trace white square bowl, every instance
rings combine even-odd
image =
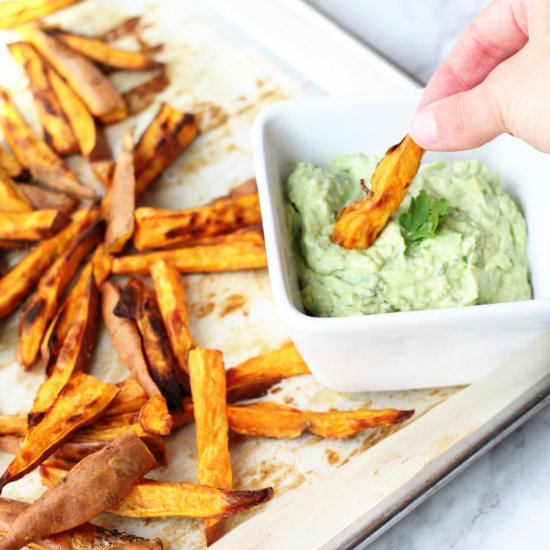
[[[486,146],[466,152],[427,154],[423,162],[478,159],[500,174],[502,188],[518,200],[526,216],[528,228],[528,259],[535,299],[527,301],[456,308],[332,318],[315,318],[304,313],[293,255],[284,215],[284,187],[286,179],[296,162],[303,161],[325,164],[335,155],[360,151],[369,154],[381,153],[402,138],[417,103],[420,91],[343,97],[324,97],[284,102],[267,109],[258,116],[252,129],[254,158],[263,219],[271,284],[278,311],[292,338],[317,379],[327,386],[340,391],[380,391],[467,384],[479,379],[535,340],[550,324],[550,262],[548,245],[550,234],[550,157],[509,136],[501,136]]]

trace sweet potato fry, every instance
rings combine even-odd
[[[181,274],[167,262],[161,260],[151,266],[151,275],[160,311],[173,352],[181,372],[188,372],[187,364],[189,351],[196,344],[189,328],[189,324],[187,308],[187,302]]]
[[[138,254],[114,258],[112,268],[113,274],[147,274],[152,264],[162,260],[169,263],[182,273],[204,273],[246,270],[263,268],[267,266],[263,233],[260,229],[250,228],[228,235],[217,238],[211,242],[195,246],[156,252]]]
[[[0,280],[0,317],[6,316],[17,308],[24,297],[31,291],[43,274],[74,239],[96,221],[99,214],[97,207],[89,207],[76,212],[73,216],[73,222],[56,236],[43,242],[36,247]]]
[[[56,210],[68,216],[73,213],[78,205],[78,200],[63,193],[48,189],[43,188],[33,184],[19,183],[18,186],[23,195],[33,208],[37,210]]]
[[[227,401],[231,402],[260,396],[265,394],[269,388],[278,383],[283,379],[289,377],[310,374],[310,371],[294,345],[290,343],[280,349],[251,358],[236,366],[226,370]]]
[[[39,210],[30,212],[0,212],[0,239],[7,240],[17,240],[32,241],[41,240],[52,236],[59,232],[63,227],[67,225],[69,218],[63,214],[56,210]]]
[[[102,418],[106,419],[124,414],[131,413],[137,414],[147,400],[147,395],[143,389],[134,377],[129,377],[117,385],[120,390],[118,394],[105,411]]]
[[[17,63],[25,70],[33,96],[38,116],[44,131],[44,141],[61,156],[65,156],[77,153],[79,149],[78,144],[57,97],[50,84],[47,74],[47,68],[44,60],[30,43],[24,42],[16,42],[8,45],[9,51]]]
[[[266,402],[259,402],[246,405],[232,405],[228,407],[229,424],[232,430],[241,434],[262,437],[289,439],[298,437],[306,430],[313,434],[326,438],[346,439],[363,430],[377,426],[400,423],[411,417],[414,411],[389,409],[377,410],[360,409],[347,411],[332,411],[326,412],[304,411],[276,403]]]
[[[48,489],[41,497],[15,518],[4,538],[0,540],[0,549],[5,550],[16,550],[38,538],[77,527],[107,509],[117,504],[145,474],[158,465],[145,444],[134,434],[129,433],[119,438],[110,445],[81,461],[69,471],[63,481]]]
[[[110,440],[102,441],[84,441],[74,442],[70,440],[57,449],[54,456],[57,458],[67,460],[73,462],[78,462],[84,458],[102,449],[110,443],[116,437],[113,435]],[[167,465],[166,447],[163,438],[158,436],[143,433],[140,437],[148,447],[151,452],[157,461],[159,467]],[[129,430],[121,431],[122,434]]]
[[[35,397],[31,411],[28,416],[30,428],[39,423],[62,389],[74,373],[84,370],[90,358],[96,338],[98,318],[98,294],[91,263],[88,263],[83,270],[80,278],[84,280],[82,292],[79,297],[76,307],[55,363],[46,370],[47,379],[40,386]]]
[[[114,160],[104,131],[96,122],[87,106],[65,81],[52,69],[48,69],[48,76],[51,86],[72,129],[79,146],[81,154],[86,157],[96,175],[102,184],[108,187],[111,181],[114,168]]]
[[[23,368],[27,370],[33,367],[49,322],[54,316],[58,308],[58,302],[67,287],[82,261],[102,237],[103,221],[98,221],[75,239],[68,248],[55,262],[48,270],[40,281],[36,292],[25,305],[21,313],[19,329],[20,335],[18,346],[18,359]]]
[[[96,285],[99,289],[103,285],[108,278],[111,272],[112,260],[112,256],[108,254],[103,243],[95,249],[92,259],[92,263]]]
[[[157,68],[161,65],[142,52],[125,50],[114,47],[99,38],[70,33],[65,31],[54,31],[51,34],[73,50],[101,64],[106,66],[124,70],[149,70]]]
[[[203,485],[197,485],[189,483],[169,483],[152,480],[145,478],[134,486],[132,490],[115,506],[107,511],[120,516],[145,518],[152,517],[175,517],[214,518],[227,517],[266,502],[272,498],[273,492],[271,488],[262,489],[254,491],[235,491],[219,489]],[[48,487],[52,487],[62,479],[68,473],[61,468],[56,467],[55,463],[46,462],[40,469],[42,483]]]
[[[28,179],[29,175],[27,170],[20,164],[18,160],[9,153],[0,145],[0,167],[12,178],[18,180],[24,179]]]
[[[80,0],[9,0],[0,3],[0,29],[11,28],[44,16],[64,8],[79,1]]]
[[[334,243],[348,249],[366,249],[374,242],[404,199],[412,181],[418,170],[424,151],[408,135],[398,144],[390,148],[383,159],[378,164],[371,178],[372,193],[348,205],[340,211],[333,229],[332,239]]]
[[[76,317],[79,309],[81,300],[85,299],[86,292],[89,285],[89,275],[91,268],[90,264],[87,264],[70,290],[63,304],[56,315],[51,321],[42,341],[40,351],[45,367],[46,374],[50,372],[58,356],[73,321]]]
[[[139,197],[152,181],[156,179],[176,158],[181,153],[192,143],[199,133],[198,124],[193,114],[181,112],[166,104],[161,107],[154,119],[141,137],[135,149],[134,161],[136,176],[136,193]]]
[[[38,539],[27,545],[36,550],[92,550],[100,548],[106,550],[162,550],[162,543],[158,540],[148,540],[117,531],[111,531],[89,523],[85,523],[73,529],[57,534]],[[30,504],[8,499],[0,498],[0,533],[5,533],[18,516],[27,509]]]
[[[155,216],[155,208],[141,208],[136,211],[136,231],[134,235],[134,246],[139,250],[168,247],[181,243],[189,243],[196,240],[230,233],[242,228],[261,224],[261,218],[258,195],[245,195],[235,199],[226,198],[218,200],[206,206],[173,212],[169,215]]]
[[[20,478],[51,454],[73,432],[80,427],[94,421],[105,409],[119,391],[117,387],[103,382],[83,373],[76,373],[60,392],[54,403],[44,416],[40,423],[28,433],[20,453],[12,461],[0,479],[0,490],[7,484]]]
[[[94,116],[98,118],[105,124],[114,123],[127,117],[126,107],[122,98],[104,75],[90,60],[67,47],[59,40],[45,32],[36,24],[29,24],[18,28],[25,39],[32,43],[35,47],[67,82],[84,102]]]
[[[123,151],[117,160],[110,191],[111,195],[108,205],[108,221],[105,241],[107,251],[111,253],[120,253],[125,245],[132,236],[134,229],[135,191],[135,178],[133,160],[133,133],[134,129],[130,128],[123,137]]]
[[[166,400],[161,394],[151,396],[142,407],[139,414],[139,422],[143,430],[148,433],[162,436],[166,436],[170,434],[175,426],[174,417],[170,414]]]
[[[120,299],[121,292],[114,283],[107,280],[101,288],[102,300],[102,315],[109,334],[112,345],[123,362],[149,397],[160,394],[159,390],[151,376],[143,353],[141,339],[135,321],[121,317],[116,316],[113,312]]]
[[[95,198],[95,193],[92,189],[81,184],[61,158],[44,142],[37,139],[31,131],[15,106],[4,91],[0,89],[0,126],[6,140],[19,162],[28,169],[34,178],[52,187],[81,198]]]
[[[122,291],[120,299],[114,310],[115,315],[129,319],[135,320],[142,339],[143,347],[151,376],[167,403],[170,414],[184,413],[183,399],[186,392],[187,381],[178,370],[178,366],[171,349],[158,305],[153,291],[138,279],[130,279]]]
[[[26,422],[25,415],[0,415],[0,436],[9,435],[24,437],[26,433]]]
[[[0,165],[0,212],[17,212],[15,213],[31,212],[33,209],[30,203],[25,195],[19,185],[15,183],[9,174]]]
[[[90,426],[75,431],[55,452],[56,458],[72,462],[77,462],[89,455],[103,448],[117,437],[130,431],[136,433],[146,444],[155,457],[160,466],[167,465],[166,450],[163,438],[146,432],[138,424],[131,422],[139,410],[113,414],[117,409],[123,410],[127,407],[133,407],[137,404],[138,398],[129,396],[128,392],[133,391],[124,384],[118,384],[120,392],[105,410],[100,419]],[[4,425],[0,433],[0,450],[14,454],[19,452],[27,431],[27,415],[16,415],[10,416],[4,415]],[[185,422],[180,422],[181,425],[189,423],[193,421],[192,407],[186,414]],[[123,392],[126,392],[127,402],[121,402]],[[13,435],[5,435],[2,430],[8,433],[13,433]]]
[[[226,389],[225,370],[221,352],[204,348],[198,347],[190,351],[189,358],[189,368],[196,428],[197,460],[197,479],[200,484],[226,489],[232,489],[232,474],[229,454],[228,439],[228,415],[226,401]],[[207,544],[213,544],[223,533],[223,525],[215,520],[205,520],[205,533]]]

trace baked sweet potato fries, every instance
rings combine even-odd
[[[200,133],[200,117],[162,103],[134,147],[133,126],[128,125],[115,164],[105,126],[122,120],[151,102],[154,93],[169,85],[169,71],[139,42],[139,51],[126,51],[109,42],[119,31],[93,37],[45,25],[35,19],[75,2],[71,0],[10,0],[0,3],[0,28],[16,27],[21,39],[9,45],[9,51],[27,78],[41,130],[35,133],[19,109],[17,99],[0,89],[0,129],[8,149],[0,146],[0,251],[34,246],[9,259],[9,268],[0,279],[0,318],[19,310],[18,360],[25,371],[42,362],[45,372],[30,408],[17,415],[0,414],[0,450],[15,455],[0,478],[0,490],[38,468],[46,492],[32,504],[0,498],[0,550],[12,550],[27,545],[38,549],[89,550],[108,548],[124,550],[161,549],[163,543],[103,529],[87,522],[104,511],[130,518],[188,517],[204,519],[206,545],[224,535],[225,518],[269,501],[274,493],[270,486],[255,491],[232,485],[230,432],[256,437],[297,438],[307,431],[319,437],[347,439],[364,429],[406,421],[413,411],[385,410],[313,411],[257,400],[286,378],[310,374],[308,367],[292,343],[225,369],[223,352],[202,347],[193,333],[195,318],[187,306],[185,274],[230,272],[267,267],[258,195],[254,178],[207,204],[181,210],[147,207],[147,190],[176,159],[195,143]],[[169,463],[165,439],[192,422],[196,429],[197,482],[145,479],[147,472]],[[403,191],[386,179],[397,174],[403,187],[421,153],[407,140],[378,167],[374,192],[396,201]],[[101,322],[127,374],[119,383],[106,383],[88,372]],[[109,78],[111,70],[154,71],[152,79],[141,86],[148,96],[141,103],[118,91]],[[102,186],[84,185],[63,157],[79,154],[85,159]],[[350,233],[346,215],[342,217],[346,243]]]
[[[390,148],[377,166],[372,176],[370,192],[364,197],[348,205],[340,211],[333,229],[332,240],[344,248],[353,249],[365,249],[371,246],[404,199],[414,177],[417,173],[424,150],[413,141],[409,134],[398,144]]]

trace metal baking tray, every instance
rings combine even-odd
[[[550,335],[542,334],[536,344],[469,388],[446,388],[384,393],[342,394],[323,388],[309,376],[288,380],[273,389],[266,399],[319,410],[365,406],[415,408],[417,414],[405,425],[366,432],[348,441],[330,441],[307,435],[289,442],[236,437],[230,441],[235,488],[275,487],[276,498],[261,509],[232,518],[229,531],[213,548],[349,548],[364,546],[547,402],[550,388]],[[252,175],[249,128],[260,108],[284,99],[311,94],[343,94],[416,88],[415,82],[300,0],[209,0],[201,3],[188,0],[87,0],[47,19],[80,32],[99,33],[134,15],[141,15],[140,37],[151,43],[165,43],[160,58],[168,63],[171,83],[148,110],[137,117],[138,134],[146,125],[162,100],[197,113],[205,130],[195,145],[178,160],[144,197],[144,204],[182,208],[206,203]],[[223,350],[227,367],[253,355],[276,348],[288,339],[274,309],[266,271],[185,277],[192,329],[199,344]],[[0,323],[0,413],[26,413],[43,375],[41,368],[24,374],[15,362],[16,314]],[[96,522],[140,535],[161,537],[167,549],[204,548],[200,521],[187,519],[131,520],[103,514]],[[171,465],[155,474],[162,480],[195,480],[194,427],[189,425],[167,441]],[[0,50],[0,85],[9,90],[27,117],[33,115],[32,101],[23,76],[2,46]],[[107,381],[118,381],[126,376],[103,330],[89,371]],[[34,500],[43,490],[35,472],[5,489],[5,497]],[[139,76],[115,75],[115,84],[124,90],[130,87]],[[110,129],[109,137],[118,145],[127,122]],[[18,37],[10,32],[1,32],[1,44]],[[0,469],[6,466],[11,457],[0,452]],[[74,166],[86,178],[86,169],[77,162]]]

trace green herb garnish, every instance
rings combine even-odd
[[[402,228],[405,239],[412,244],[434,236],[442,217],[446,216],[450,210],[450,206],[447,200],[442,198],[437,199],[428,195],[424,190],[421,190],[417,196],[412,198],[408,211],[402,214],[399,218],[399,222]]]

